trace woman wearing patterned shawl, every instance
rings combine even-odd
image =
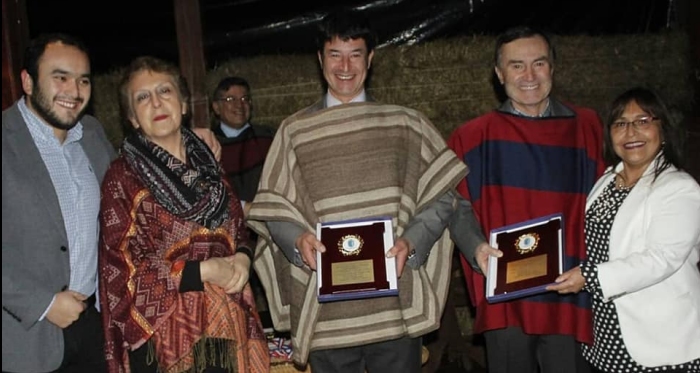
[[[100,301],[106,340],[105,350],[110,372],[269,372],[269,356],[266,342],[248,281],[252,252],[239,201],[223,177],[219,165],[205,144],[183,125],[190,93],[176,66],[152,57],[139,57],[126,70],[120,86],[120,103],[123,116],[136,130],[124,140],[119,157],[111,164],[103,182],[100,221]]]

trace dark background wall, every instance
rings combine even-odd
[[[460,0],[419,0],[339,1],[217,0],[199,0],[206,58],[210,68],[232,57],[313,52],[312,36],[315,25],[332,7],[342,5],[360,9],[373,21],[383,44],[409,44],[458,35],[492,35],[519,23],[530,24],[556,34],[569,35],[644,34],[683,27],[683,6],[696,0]],[[94,56],[93,67],[97,73],[124,64],[138,54],[149,53],[175,61],[179,58],[172,0],[122,0],[111,2],[87,0],[71,0],[68,8],[65,2],[45,0],[26,1],[30,36],[46,31],[63,31],[83,36]]]
[[[419,44],[425,41],[460,35],[493,35],[514,24],[528,23],[559,35],[577,35],[654,34],[680,30],[688,34],[692,53],[693,72],[687,78],[695,86],[692,109],[687,114],[689,134],[690,170],[697,178],[700,173],[700,107],[698,97],[700,84],[700,0],[583,0],[579,1],[543,0],[443,0],[317,1],[280,2],[276,0],[198,0],[201,11],[202,37],[207,67],[213,69],[231,58],[272,54],[306,53],[311,51],[311,33],[318,20],[329,11],[331,5],[345,5],[363,9],[378,26],[383,44]],[[93,69],[96,74],[104,73],[122,66],[137,55],[148,53],[179,63],[178,43],[173,5],[176,0],[123,0],[112,2],[81,0],[62,2],[47,0],[3,0],[3,108],[12,103],[21,93],[18,88],[19,56],[24,41],[42,32],[59,31],[75,34],[85,39],[93,55]],[[640,53],[639,60],[648,57]]]

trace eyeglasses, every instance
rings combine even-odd
[[[249,104],[253,101],[252,100],[251,96],[247,95],[245,95],[240,97],[230,96],[218,98],[217,97],[216,101],[222,101],[227,103],[238,102],[239,102],[243,104]]]
[[[619,121],[613,122],[611,126],[611,130],[620,132],[627,129],[630,124],[636,130],[644,130],[648,128],[651,124],[653,122],[659,119],[658,117],[644,117],[631,121]]]

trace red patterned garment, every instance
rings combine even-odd
[[[496,110],[462,124],[450,137],[448,144],[471,170],[458,187],[459,193],[472,202],[474,211],[486,235],[493,229],[556,213],[562,213],[564,217],[564,269],[573,268],[586,258],[583,225],[586,196],[604,169],[602,154],[602,125],[596,113],[589,109],[567,105],[568,109],[563,108],[552,99],[550,104],[561,114],[539,118],[527,118]],[[592,344],[593,333],[590,296],[585,292],[565,295],[550,292],[506,302],[490,304],[485,299],[485,276],[474,271],[462,256],[462,263],[472,303],[477,308],[474,329],[476,333],[509,327],[521,327],[524,333],[536,335],[551,334],[572,335],[580,342]]]
[[[100,221],[101,232],[99,266],[100,286],[100,300],[106,341],[105,350],[110,373],[129,372],[128,350],[133,350],[148,342],[153,345],[160,371],[168,373],[187,371],[193,367],[195,354],[205,355],[194,346],[207,346],[206,340],[222,339],[229,341],[230,354],[224,358],[238,372],[269,372],[269,351],[249,284],[240,293],[226,294],[221,288],[205,283],[204,291],[178,292],[184,261],[200,261],[213,257],[229,256],[235,252],[238,243],[248,239],[239,200],[229,191],[229,217],[216,229],[209,229],[195,222],[184,220],[172,214],[158,202],[121,155],[110,167],[103,182]]]

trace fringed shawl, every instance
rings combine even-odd
[[[295,223],[313,232],[317,222],[385,216],[392,217],[396,237],[400,237],[413,216],[446,192],[453,189],[466,173],[466,167],[447,146],[440,134],[428,120],[417,111],[397,106],[372,103],[353,103],[313,112],[303,110],[285,120],[282,124],[268,154],[259,189],[249,215],[249,225],[260,234],[256,254],[255,268],[265,288],[273,320],[277,329],[291,330],[295,363],[305,364],[310,350],[362,345],[407,336],[416,337],[438,328],[448,288],[452,255],[452,243],[446,230],[433,248],[427,263],[417,271],[406,267],[399,281],[399,296],[335,302],[319,304],[316,298],[316,272],[291,265],[271,238],[264,221],[283,221]]]
[[[184,261],[232,255],[239,243],[248,239],[239,202],[231,193],[228,197],[228,218],[215,229],[209,229],[195,222],[179,218],[159,204],[122,155],[112,163],[103,181],[100,221],[101,234],[99,254],[100,300],[106,342],[105,353],[110,373],[129,372],[127,351],[151,342],[154,347],[159,371],[166,373],[194,370],[194,355],[199,353],[205,363],[211,358],[204,349],[210,341],[225,340],[230,351],[222,363],[240,372],[269,372],[269,353],[251,289],[248,284],[241,293],[225,294],[221,288],[205,284],[205,291],[178,292]]]

